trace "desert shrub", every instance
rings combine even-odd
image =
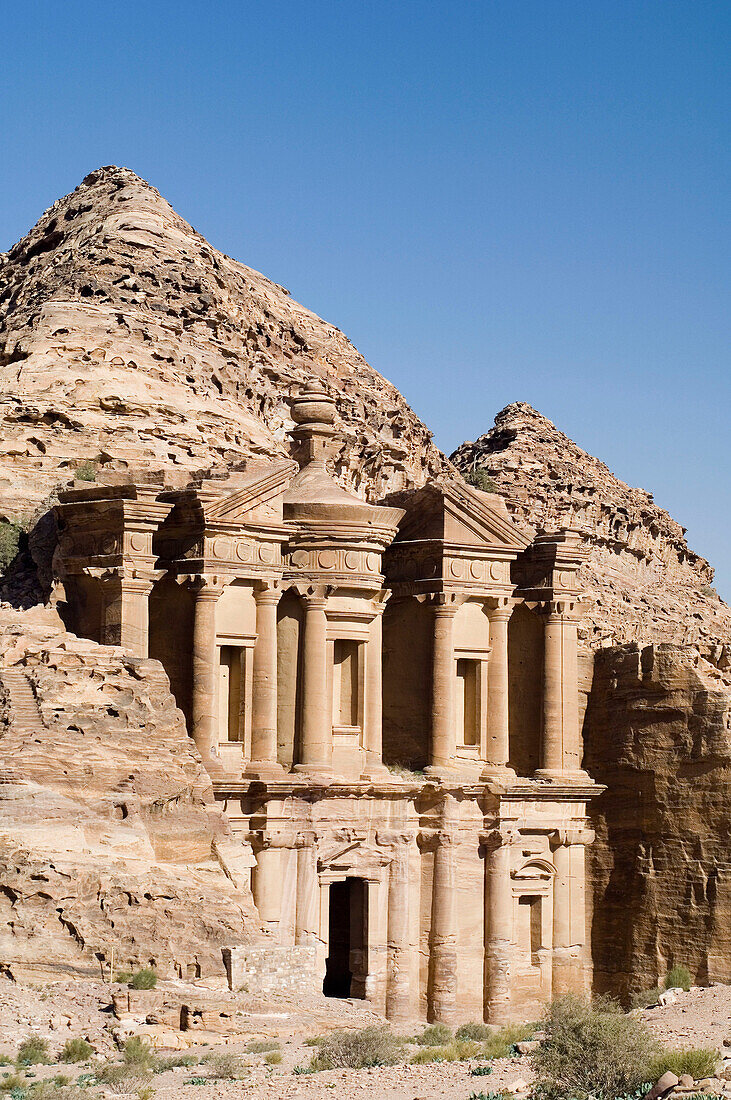
[[[493,1073],[493,1066],[488,1066],[483,1065],[474,1067],[471,1071],[471,1076],[480,1076],[489,1075]]]
[[[20,1046],[18,1051],[17,1062],[18,1065],[50,1064],[52,1060],[49,1054],[48,1041],[38,1036],[29,1036]]]
[[[594,1005],[571,994],[555,999],[547,1010],[544,1022],[546,1037],[532,1058],[541,1094],[549,1100],[562,1100],[567,1097],[583,1100],[589,1096],[609,1100],[613,1100],[636,1089],[648,1079],[648,1067],[658,1052],[655,1042],[643,1020],[623,1013],[617,1004],[607,999],[597,1001]]]
[[[506,1025],[489,1034],[482,1047],[482,1056],[489,1059],[506,1058],[515,1053],[515,1044],[531,1039],[537,1027],[535,1023]]]
[[[94,1052],[92,1045],[82,1038],[74,1038],[66,1041],[58,1060],[65,1063],[76,1063],[88,1060]]]
[[[156,1073],[161,1073],[178,1068],[189,1067],[198,1064],[199,1058],[193,1054],[181,1054],[162,1057],[156,1056],[154,1060],[153,1071]]]
[[[23,521],[13,521],[3,518],[0,522],[0,572],[4,572],[15,558],[20,550],[26,545],[27,535],[27,524]]]
[[[631,1008],[635,1009],[640,1008],[646,1008],[657,1004],[661,991],[658,986],[655,988],[641,991],[633,995],[631,999]]]
[[[240,1075],[246,1067],[242,1058],[238,1055],[232,1052],[220,1052],[207,1055],[205,1059],[210,1068],[210,1078],[217,1080],[234,1079]]]
[[[129,984],[134,976],[132,971],[121,970],[116,972],[114,977],[114,981],[121,984]]]
[[[675,966],[670,970],[666,976],[664,984],[666,989],[675,988],[681,988],[686,991],[690,990],[692,983],[692,978],[688,969],[683,966]]]
[[[155,1095],[155,1090],[152,1086],[148,1085],[142,1087],[137,1090],[137,1100],[151,1100]]]
[[[475,467],[464,475],[464,480],[470,485],[482,491],[492,493],[497,492],[497,484],[484,469],[480,469]]]
[[[384,1065],[393,1065],[402,1057],[403,1048],[398,1038],[386,1027],[372,1025],[357,1031],[335,1031],[326,1036],[320,1044],[317,1054],[313,1055],[311,1067],[314,1071],[335,1068],[365,1068]]]
[[[85,460],[77,466],[74,472],[74,476],[76,480],[91,482],[95,481],[98,467],[98,461],[94,460]]]
[[[281,1064],[282,1060],[282,1053],[278,1050],[270,1050],[265,1055],[264,1060],[266,1064],[271,1065]]]
[[[479,1052],[479,1045],[472,1041],[454,1039],[450,1043],[439,1046],[424,1046],[415,1053],[410,1060],[412,1064],[427,1064],[435,1062],[443,1062],[464,1061],[477,1056]]]
[[[250,1041],[246,1047],[246,1052],[251,1054],[264,1053],[279,1050],[280,1046],[279,1042],[272,1040]]]
[[[157,1060],[155,1053],[153,1049],[146,1039],[139,1036],[133,1036],[126,1040],[123,1049],[124,1062],[128,1065],[135,1065],[153,1068]]]
[[[652,1060],[649,1071],[649,1078],[656,1082],[663,1073],[670,1071],[680,1077],[685,1074],[689,1074],[696,1080],[714,1075],[719,1058],[715,1050],[705,1048],[691,1049],[666,1050]]]
[[[131,988],[137,990],[150,990],[156,987],[158,979],[156,972],[151,968],[143,968],[133,974],[129,982]]]
[[[486,1093],[481,1091],[480,1093],[474,1092],[470,1094],[469,1100],[512,1100],[512,1094],[506,1091],[498,1092],[488,1092]]]
[[[492,1034],[492,1028],[488,1025],[476,1022],[469,1022],[458,1027],[455,1033],[455,1038],[459,1040],[471,1040],[480,1042],[488,1039]]]
[[[0,1082],[0,1090],[4,1093],[11,1093],[16,1090],[24,1092],[27,1087],[27,1082],[24,1076],[16,1073],[5,1076]]]
[[[449,1043],[453,1039],[453,1034],[450,1028],[446,1025],[442,1023],[437,1023],[425,1028],[420,1035],[415,1036],[412,1041],[418,1045],[423,1046],[443,1046]]]
[[[4,1066],[11,1065],[13,1060],[9,1056],[5,1054],[0,1054],[0,1066]]]

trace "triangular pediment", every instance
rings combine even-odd
[[[204,516],[206,524],[213,523],[234,524],[281,523],[283,512],[282,497],[293,476],[293,465],[288,463],[270,465],[263,470],[252,471],[252,477],[234,489],[220,492],[212,499],[202,492]]]
[[[531,543],[531,536],[518,527],[509,515],[503,501],[494,494],[485,494],[470,487],[450,483],[444,486],[428,486],[405,496],[399,502],[408,509],[399,527],[397,542],[433,540],[455,545],[516,553],[525,549]]]

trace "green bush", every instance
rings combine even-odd
[[[153,1049],[146,1039],[138,1036],[132,1036],[125,1042],[123,1050],[124,1061],[128,1065],[144,1066],[152,1068],[156,1061],[156,1056]]]
[[[37,1036],[29,1036],[20,1046],[18,1051],[17,1062],[18,1065],[50,1064],[52,1060],[49,1053],[47,1040]]]
[[[7,1093],[11,1093],[17,1090],[24,1094],[27,1084],[25,1077],[16,1073],[7,1076],[0,1080],[0,1091]]]
[[[544,1022],[546,1037],[532,1058],[541,1094],[548,1100],[563,1100],[567,1097],[583,1100],[592,1097],[613,1100],[635,1090],[648,1079],[648,1068],[659,1049],[642,1018],[624,1014],[616,1003],[605,999],[592,1004],[573,995],[567,995],[555,999],[546,1011]]]
[[[719,1058],[717,1051],[707,1048],[692,1049],[666,1050],[652,1060],[648,1076],[655,1082],[665,1072],[670,1071],[679,1077],[687,1073],[696,1080],[714,1075]]]
[[[497,484],[488,474],[485,470],[475,467],[463,476],[465,481],[470,485],[482,491],[490,493],[494,493],[498,491]]]
[[[247,1053],[255,1054],[260,1053],[265,1053],[281,1049],[279,1042],[272,1040],[264,1040],[260,1041],[250,1041],[245,1048]]]
[[[427,1064],[435,1062],[442,1062],[465,1061],[475,1057],[479,1054],[479,1046],[475,1042],[456,1039],[445,1045],[437,1046],[424,1046],[412,1056],[410,1060],[412,1064]]]
[[[154,1073],[161,1073],[178,1068],[194,1066],[198,1064],[199,1060],[197,1056],[192,1054],[181,1054],[164,1057],[155,1057],[153,1068]]]
[[[72,1063],[83,1062],[89,1059],[95,1051],[92,1045],[82,1038],[68,1039],[63,1048],[59,1057],[59,1061],[66,1063]]]
[[[500,1028],[490,1034],[484,1043],[482,1049],[482,1056],[488,1059],[508,1058],[515,1053],[515,1044],[532,1039],[537,1026],[534,1022],[521,1025],[507,1025]]]
[[[264,1060],[267,1065],[274,1065],[282,1063],[282,1053],[278,1050],[271,1050],[266,1053]]]
[[[635,1009],[640,1008],[646,1008],[658,1004],[659,997],[661,993],[660,987],[641,991],[631,997],[631,1008]]]
[[[13,521],[3,518],[0,522],[0,571],[4,572],[14,559],[25,544],[27,525],[25,521]]]
[[[77,466],[74,472],[74,476],[76,480],[91,482],[95,481],[98,467],[98,460],[85,460]]]
[[[446,1025],[442,1023],[437,1023],[425,1028],[420,1035],[415,1036],[411,1041],[420,1046],[443,1046],[447,1044],[452,1040],[453,1036],[452,1030]]]
[[[156,972],[151,968],[143,968],[133,974],[129,982],[131,988],[137,990],[150,990],[156,987],[158,979]]]
[[[475,1066],[471,1071],[471,1076],[478,1076],[489,1075],[493,1073],[493,1066]]]
[[[98,1083],[103,1085],[106,1091],[116,1094],[126,1094],[135,1092],[149,1084],[151,1073],[149,1067],[143,1063],[137,1062],[126,1062],[121,1064],[109,1061],[99,1064],[95,1071],[95,1078]]]
[[[403,1056],[403,1047],[398,1038],[386,1027],[372,1025],[358,1031],[335,1031],[327,1035],[319,1045],[319,1050],[313,1057],[309,1068],[319,1070],[337,1068],[366,1068],[374,1066],[393,1065]]]
[[[665,989],[676,988],[681,988],[686,991],[690,990],[692,983],[692,978],[688,969],[683,966],[675,966],[667,974],[665,980]]]
[[[242,1057],[232,1052],[211,1053],[205,1059],[210,1068],[210,1078],[217,1080],[225,1080],[234,1079],[240,1076],[246,1067]]]
[[[493,1033],[493,1029],[488,1025],[476,1022],[469,1022],[458,1027],[455,1033],[455,1038],[459,1040],[472,1040],[480,1042],[488,1040]]]
[[[13,1061],[9,1056],[4,1054],[0,1054],[0,1066],[4,1066],[11,1065]]]

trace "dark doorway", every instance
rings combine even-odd
[[[329,950],[323,987],[324,995],[334,997],[364,997],[365,991],[365,887],[362,879],[349,878],[344,881],[331,883],[329,894]]]

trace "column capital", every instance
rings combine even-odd
[[[181,574],[176,577],[177,582],[188,586],[198,600],[204,599],[214,601],[218,599],[229,582],[228,578],[219,575],[209,574]]]
[[[510,597],[489,597],[485,602],[485,608],[490,622],[508,622],[518,601]]]
[[[370,603],[375,615],[379,615],[383,613],[388,601],[392,595],[392,591],[389,589],[383,589],[374,593],[370,599]]]
[[[299,595],[305,606],[314,610],[324,610],[327,606],[328,601],[330,596],[335,592],[336,586],[328,584],[313,584],[301,583],[293,586],[294,591]]]
[[[396,849],[407,847],[415,843],[416,839],[416,832],[407,830],[392,830],[386,829],[377,831],[376,838],[378,844]]]
[[[480,834],[479,840],[481,845],[487,852],[491,852],[501,848],[508,849],[519,839],[520,833],[517,827],[509,826],[503,826],[490,829]]]
[[[466,600],[466,595],[462,593],[446,591],[430,594],[427,598],[428,602],[432,608],[436,617],[453,617]]]
[[[582,825],[556,829],[550,836],[550,845],[553,850],[560,847],[569,847],[575,845],[590,846],[594,842],[596,835],[594,831],[587,826]]]
[[[578,623],[581,616],[581,599],[577,596],[568,596],[548,600],[537,607],[536,611],[550,620],[573,621]]]
[[[265,603],[277,604],[281,598],[283,590],[280,579],[267,579],[257,580],[254,584],[254,597],[257,604],[267,604]]]

